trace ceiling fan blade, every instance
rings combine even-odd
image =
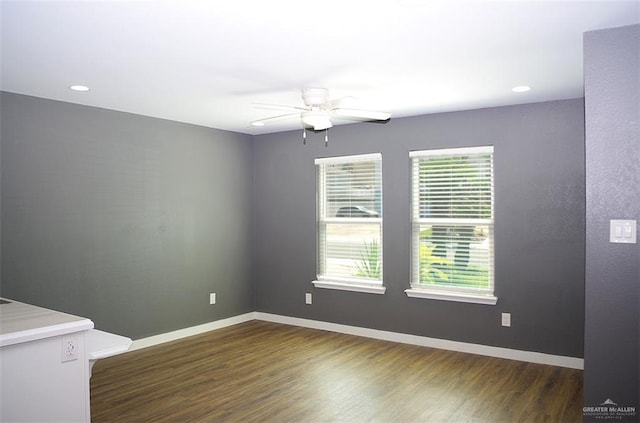
[[[342,97],[333,99],[327,103],[327,109],[332,110],[342,108],[350,108],[349,106],[357,105],[358,98],[351,96],[344,96]]]
[[[336,108],[331,110],[332,115],[337,118],[342,119],[354,120],[361,121],[388,121],[391,117],[391,113],[387,112],[367,110],[357,109],[340,108]]]
[[[257,109],[273,110],[290,111],[292,112],[297,111],[302,111],[307,110],[306,108],[295,106],[278,104],[268,103],[253,102],[252,105]]]
[[[301,113],[295,112],[297,113],[291,113],[283,115],[275,116],[262,119],[255,120],[251,122],[251,126],[263,126],[263,125],[275,122],[292,118],[299,118],[300,114]]]

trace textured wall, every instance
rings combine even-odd
[[[2,133],[2,296],[92,318],[98,328],[137,338],[165,332],[252,311],[254,306],[251,273],[252,159],[252,140],[250,136],[117,112],[5,93],[1,95]],[[209,292],[218,292],[218,305],[209,306]]]
[[[2,93],[2,295],[92,318],[98,327],[138,338],[254,310],[253,295],[260,311],[469,342],[579,357],[583,354],[584,274],[584,129],[582,99],[396,119],[385,125],[368,124],[342,126],[330,130],[330,146],[325,149],[321,135],[310,135],[308,145],[303,147],[299,131],[253,137],[247,136],[110,111]],[[407,298],[403,291],[409,285],[409,150],[488,144],[495,145],[496,201],[496,291],[499,305],[489,306]],[[315,157],[369,152],[383,153],[385,275],[386,295],[314,289],[310,282],[315,278]],[[512,328],[500,327],[500,312],[512,312]],[[208,306],[207,293],[218,291],[218,306]],[[314,292],[314,305],[304,305],[304,292]]]
[[[585,76],[586,156],[586,307],[585,330],[585,406],[597,406],[609,398],[622,406],[633,406],[640,414],[640,313],[640,244],[609,244],[609,219],[640,219],[640,25],[627,27],[586,33],[584,38]],[[638,421],[639,413],[626,421]]]
[[[582,99],[394,119],[387,124],[360,124],[335,127],[329,131],[329,147],[325,149],[322,134],[310,134],[306,147],[302,144],[301,131],[256,136],[254,147],[254,202],[255,208],[254,253],[257,305],[259,311],[439,338],[577,357],[583,356],[584,279],[584,112]],[[407,298],[404,289],[408,288],[410,272],[409,150],[469,146],[495,145],[495,212],[496,293],[499,298],[496,306]],[[382,152],[384,235],[384,282],[387,288],[386,295],[379,295],[313,288],[311,282],[315,277],[316,238],[315,233],[315,157]],[[512,312],[512,328],[503,328],[500,324],[500,312]],[[313,305],[304,305],[304,292],[313,292]]]

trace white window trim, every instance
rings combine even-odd
[[[317,274],[317,280],[313,280],[312,284],[317,288],[377,294],[385,294],[386,290],[382,280],[368,283],[366,279],[360,279],[342,278],[337,276],[325,277]],[[382,161],[382,153],[366,153],[363,154],[317,158],[314,159],[314,165],[334,164],[338,164],[346,162],[359,162],[377,160]],[[381,243],[383,239],[382,232],[382,218],[364,218],[360,219],[354,218],[326,218],[322,223],[317,215],[317,221],[318,228],[324,224],[339,223],[366,224],[377,223],[380,225]]]
[[[410,158],[421,157],[446,156],[456,155],[475,154],[493,154],[494,150],[493,146],[481,146],[479,147],[468,147],[454,148],[440,149],[426,150],[410,151],[409,154]]]
[[[347,156],[340,156],[320,158],[315,158],[314,161],[315,165],[324,164],[338,164],[346,162],[357,162],[377,160],[382,160],[382,153],[369,153],[367,154],[363,154]]]
[[[411,298],[429,299],[460,302],[493,305],[497,304],[498,299],[495,295],[485,294],[475,294],[468,292],[455,292],[451,290],[443,291],[437,289],[425,288],[411,288],[405,290],[406,295]]]
[[[428,299],[459,302],[492,305],[497,305],[498,298],[495,294],[495,281],[492,276],[492,281],[490,290],[474,290],[473,288],[451,287],[443,287],[435,285],[424,286],[413,283],[410,284],[411,288],[405,290],[406,295],[411,298]],[[481,146],[479,147],[454,148],[414,151],[410,151],[409,154],[410,159],[425,157],[443,156],[473,154],[494,154],[494,146]],[[447,219],[453,224],[464,224],[468,223],[485,224],[489,223],[493,226],[495,224],[494,219],[453,219]],[[439,219],[422,218],[412,219],[413,232],[416,225],[443,222]],[[412,260],[415,260],[414,254],[415,244],[414,246],[415,234],[412,233]],[[411,207],[414,208],[413,197],[411,203]],[[414,270],[412,264],[412,280]],[[495,268],[491,268],[491,272],[495,272]],[[413,191],[413,182],[411,190]]]
[[[314,280],[312,282],[315,288],[340,290],[376,294],[385,294],[386,290],[386,287],[379,284],[364,284],[360,281],[349,282],[333,280]]]

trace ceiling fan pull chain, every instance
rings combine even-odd
[[[328,129],[325,129],[325,147],[328,147]]]
[[[303,127],[303,144],[306,145],[306,128]]]

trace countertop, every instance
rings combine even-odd
[[[87,332],[86,342],[89,353],[87,357],[91,360],[95,360],[112,356],[128,351],[132,343],[130,338],[94,329]]]
[[[94,323],[89,319],[39,307],[2,298],[0,302],[0,347],[76,332],[86,330],[93,329]]]

